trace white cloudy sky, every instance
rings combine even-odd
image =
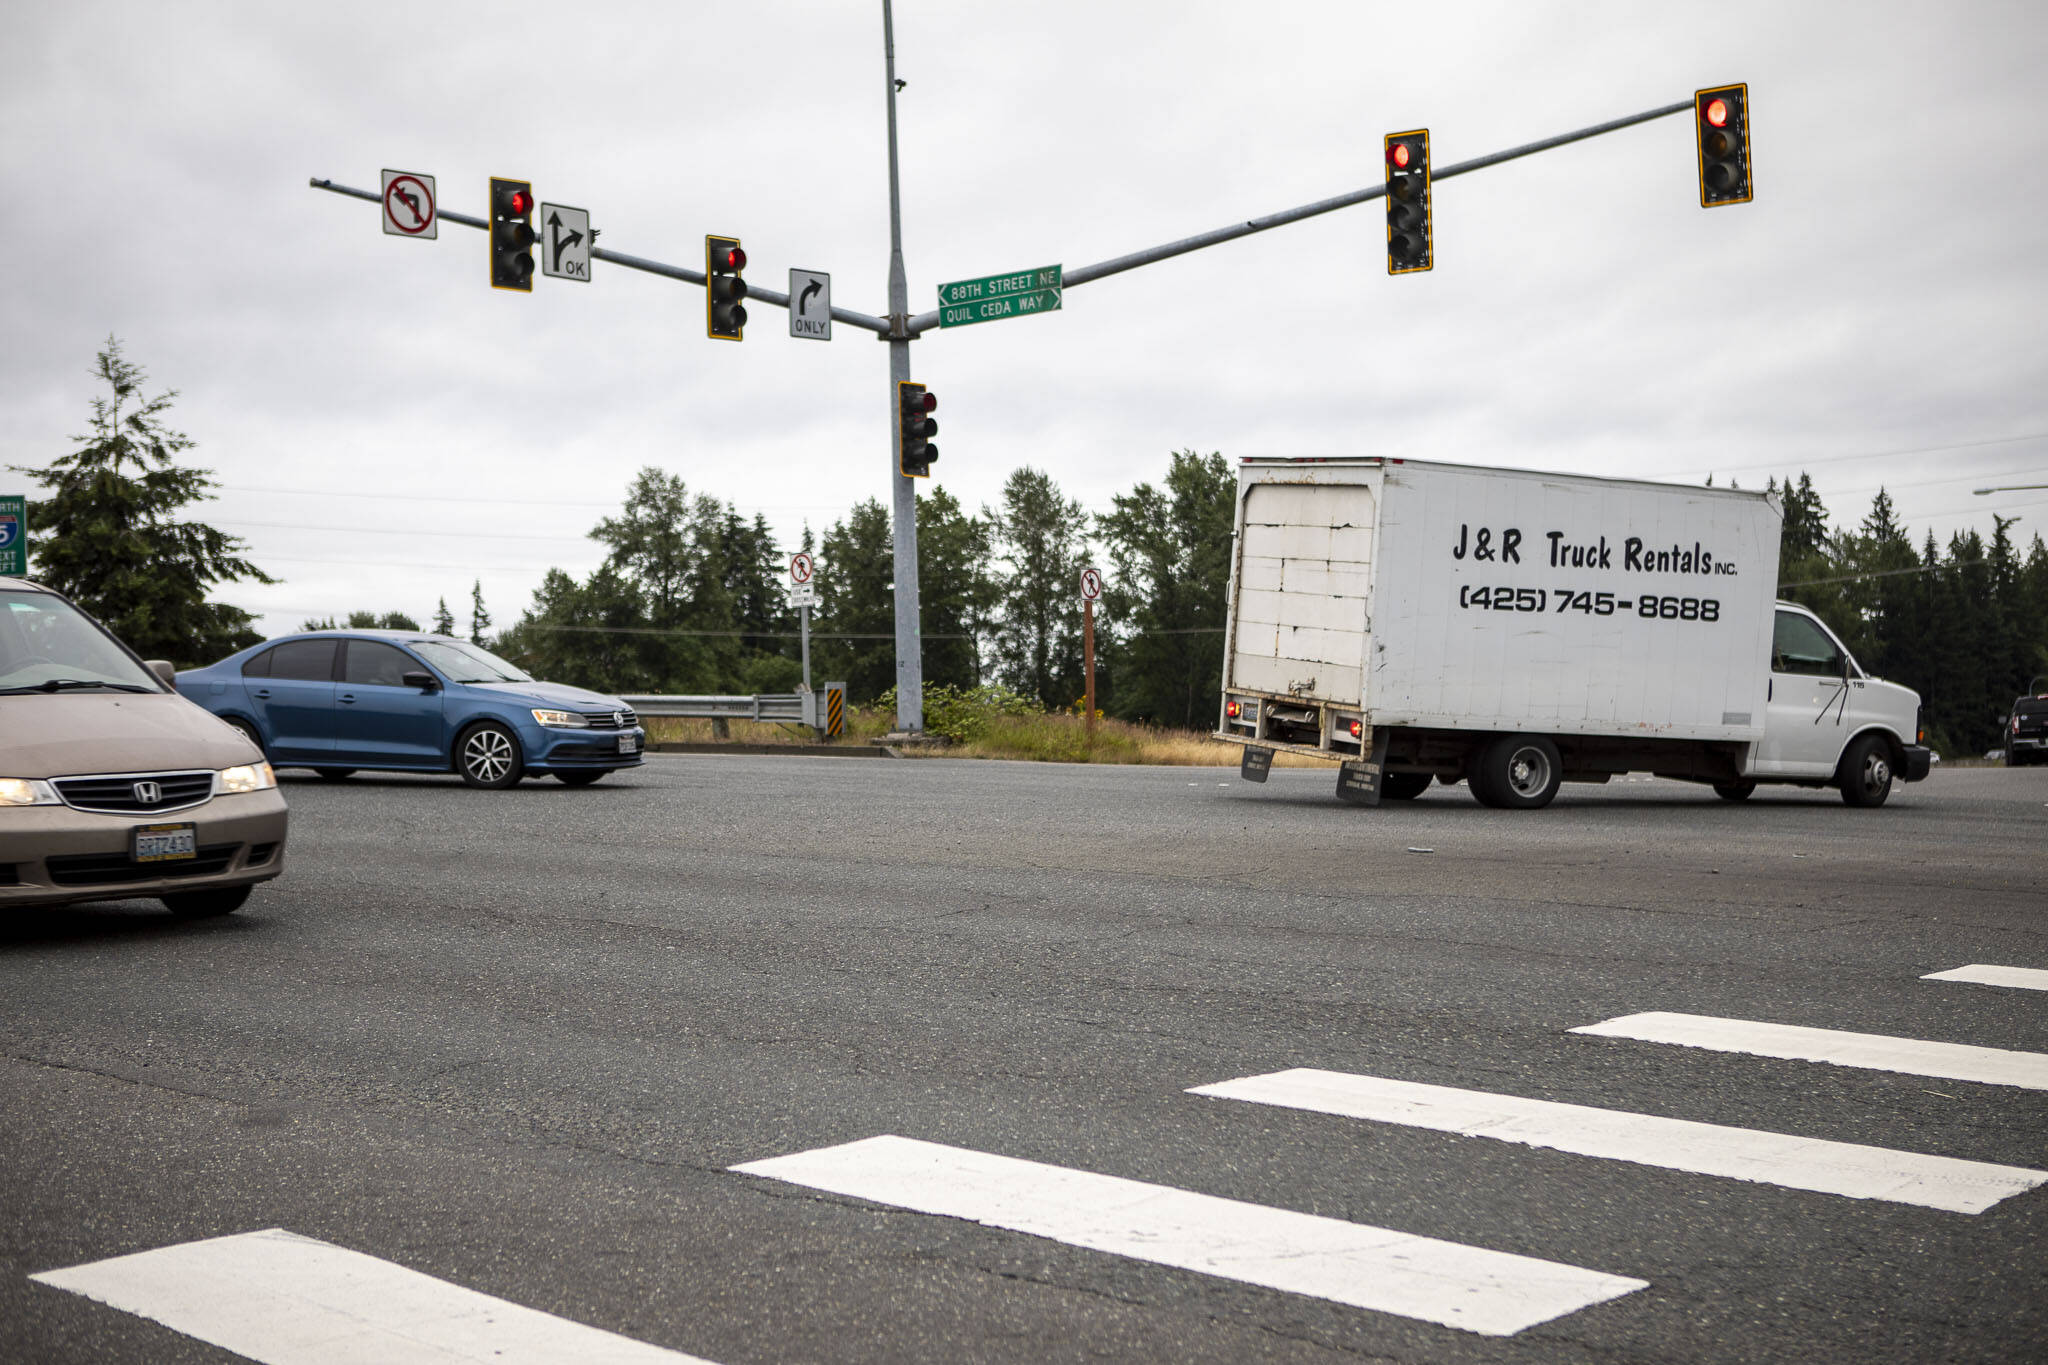
[[[1757,202],[1701,211],[1690,122],[1682,115],[1444,183],[1436,197],[1438,269],[1389,279],[1375,203],[1072,289],[1060,314],[928,334],[912,367],[942,397],[939,481],[973,508],[1029,462],[1097,510],[1186,447],[1240,454],[1382,454],[1688,480],[1811,470],[1837,520],[1858,520],[1883,482],[1916,534],[1988,526],[1994,509],[2048,531],[2048,490],[1973,497],[1983,483],[2048,483],[2048,7],[2022,3],[1649,4],[898,0],[896,17],[906,249],[913,311],[933,308],[939,282],[1055,262],[1074,267],[1377,182],[1382,133],[1425,124],[1442,165],[1747,80],[1752,86]],[[5,3],[0,59],[0,168],[12,214],[0,307],[0,464],[41,465],[86,427],[94,350],[112,332],[163,387],[223,491],[204,511],[284,582],[228,592],[279,632],[311,614],[466,605],[475,578],[500,626],[514,619],[547,565],[587,572],[600,556],[585,534],[642,465],[657,465],[795,536],[887,491],[891,410],[885,347],[842,324],[830,345],[789,339],[781,311],[758,306],[742,346],[705,339],[701,290],[600,264],[589,286],[541,279],[530,298],[488,289],[483,233],[447,223],[431,244],[381,235],[376,206],[309,189],[310,176],[375,189],[383,166],[435,174],[446,208],[480,214],[489,174],[531,178],[542,198],[590,207],[607,248],[698,267],[706,231],[743,236],[754,282],[782,288],[790,265],[830,270],[841,306],[885,312],[888,232],[880,0],[630,4]]]

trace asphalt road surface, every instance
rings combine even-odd
[[[1336,804],[1333,771],[1278,770],[1260,787],[1225,769],[1103,768],[937,761],[663,756],[583,791],[545,780],[493,795],[432,778],[296,779],[287,870],[230,919],[183,925],[142,902],[13,915],[0,930],[0,1361],[168,1364],[253,1358],[277,1364],[435,1360],[1564,1362],[2044,1360],[2048,1344],[2048,990],[1922,978],[1969,965],[2048,970],[2048,769],[1943,771],[1876,811],[1849,810],[1831,793],[1762,793],[1743,806],[1661,780],[1571,787],[1545,812],[1486,811],[1457,788],[1369,811]],[[1310,1073],[1195,1095],[1189,1090],[1299,1069]],[[1721,1040],[1711,1049],[1663,1036],[1689,1027]]]

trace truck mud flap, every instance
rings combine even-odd
[[[1375,733],[1370,757],[1360,761],[1346,761],[1340,765],[1336,794],[1340,800],[1353,805],[1376,806],[1381,802],[1381,789],[1389,738],[1383,730]]]
[[[1267,780],[1273,757],[1273,750],[1248,745],[1243,749],[1240,770],[1241,778],[1248,781],[1263,783]]]

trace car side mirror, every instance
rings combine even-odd
[[[159,659],[153,659],[145,661],[147,667],[167,686],[173,686],[175,681],[175,667],[170,661]]]
[[[436,678],[431,673],[416,670],[404,673],[401,679],[402,685],[428,691],[435,690],[439,686]]]

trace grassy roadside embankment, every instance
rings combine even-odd
[[[904,756],[991,759],[1054,762],[1230,767],[1239,763],[1240,747],[1210,738],[1202,732],[1154,728],[1106,718],[1098,719],[1092,743],[1083,716],[1065,713],[1007,714],[993,711],[965,726],[953,726],[968,733],[947,736],[932,728],[945,742],[904,747]],[[792,745],[814,743],[811,731],[802,727],[731,720],[726,737],[715,736],[713,721],[652,717],[645,720],[649,743]],[[848,708],[839,745],[873,745],[894,729],[894,707]],[[1326,767],[1331,765],[1297,755],[1277,754],[1276,766]]]

